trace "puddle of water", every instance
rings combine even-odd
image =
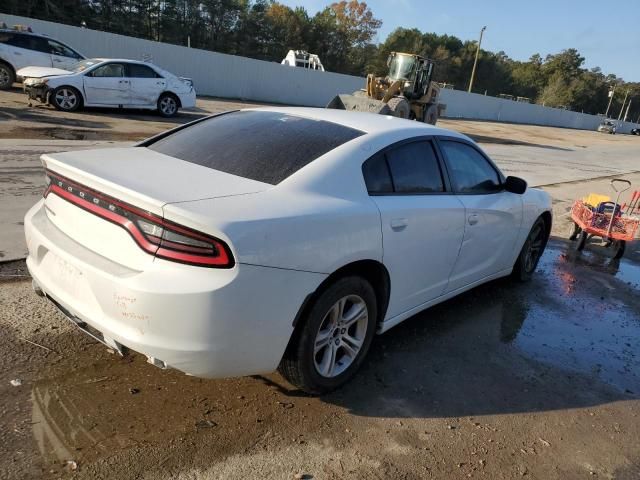
[[[587,253],[579,255],[551,245],[541,260],[539,269],[544,272],[546,286],[541,295],[528,297],[526,309],[522,306],[515,312],[511,311],[503,320],[503,330],[511,333],[502,339],[510,343],[522,353],[531,358],[565,369],[572,370],[595,377],[624,391],[640,394],[640,312],[637,293],[640,281],[640,266],[629,261],[618,261]]]

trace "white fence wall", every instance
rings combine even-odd
[[[17,24],[30,25],[37,33],[43,33],[69,44],[85,55],[91,57],[105,57],[147,59],[176,74],[192,78],[199,94],[228,98],[234,98],[274,103],[323,107],[337,93],[348,93],[363,87],[365,82],[363,78],[333,73],[312,71],[284,66],[274,63],[151,41],[17,16],[0,14],[0,20],[10,25]],[[532,124],[594,130],[602,119],[597,116],[512,101],[454,90],[443,90],[442,102],[447,104],[446,117]],[[639,125],[628,122],[620,125],[619,132],[626,133]]]
[[[446,114],[447,118],[461,118],[552,126],[590,130],[595,130],[601,121],[603,117],[536,105],[455,90],[442,90],[441,101],[447,105]],[[617,122],[621,125],[618,130],[622,133],[627,133],[638,125],[628,122]]]

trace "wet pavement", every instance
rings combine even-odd
[[[63,477],[108,478],[291,478],[299,470],[317,478],[457,478],[511,478],[528,475],[532,478],[640,478],[640,264],[629,260],[611,261],[595,249],[577,255],[567,242],[552,239],[533,281],[524,285],[498,280],[421,313],[376,339],[364,369],[346,388],[321,398],[307,397],[292,389],[278,375],[224,380],[204,380],[154,368],[139,354],[122,359],[74,329],[51,306],[31,293],[28,281],[3,283],[0,307],[0,347],[4,352],[1,379],[0,468],[11,478]],[[23,386],[13,387],[7,382],[14,377],[22,378]]]

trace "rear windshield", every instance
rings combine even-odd
[[[223,172],[274,185],[279,183],[320,156],[347,142],[364,134],[364,132],[329,122],[311,119],[280,113],[265,111],[239,111],[225,114],[208,119],[178,131],[147,146],[151,150]]]

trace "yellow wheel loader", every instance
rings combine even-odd
[[[368,112],[395,116],[400,118],[413,119],[434,125],[447,106],[439,103],[440,87],[432,80],[434,62],[419,55],[404,53],[392,52],[389,57],[387,63],[389,70],[387,77],[376,77],[372,74],[367,75],[366,88],[355,92],[351,95],[341,94],[333,98],[326,108]]]

